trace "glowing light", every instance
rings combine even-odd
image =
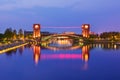
[[[42,54],[41,57],[42,60],[51,59],[81,59],[82,57],[82,55],[80,54]]]
[[[58,40],[57,43],[61,45],[70,45],[71,44],[70,41],[66,40]]]
[[[35,54],[35,63],[38,64],[39,59],[39,55]]]
[[[85,25],[85,28],[88,29],[88,25]]]
[[[35,25],[35,28],[38,29],[40,27],[37,25]]]
[[[114,49],[118,48],[117,47],[117,45],[114,45]]]
[[[89,46],[83,46],[82,51],[82,59],[86,61],[84,62],[88,62],[89,58]]]
[[[38,63],[40,58],[40,54],[41,50],[40,51],[40,46],[33,46],[34,56],[34,60],[37,65]]]
[[[85,61],[87,62],[89,58],[88,54],[85,54]]]

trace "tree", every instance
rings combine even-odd
[[[13,39],[16,39],[17,37],[17,31],[15,30],[13,30]]]
[[[113,41],[120,37],[120,35],[119,37],[120,33],[118,32],[104,32],[100,34],[100,37],[106,39],[113,40]]]
[[[90,38],[94,38],[92,39],[97,38],[98,38],[98,34],[92,34],[91,33]]]
[[[18,33],[19,39],[23,39],[24,37],[23,30],[21,29],[19,29]]]
[[[4,33],[4,37],[8,40],[13,38],[13,35],[12,28],[7,28]]]
[[[4,37],[4,35],[0,33],[0,41],[2,41]]]

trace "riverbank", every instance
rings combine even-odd
[[[6,45],[4,45],[0,46],[0,54],[1,54],[8,51],[15,49],[28,44],[29,43],[23,42],[19,42],[17,43],[13,43]]]
[[[120,43],[120,41],[118,40],[113,40],[115,41],[109,40],[86,40],[85,43],[101,43],[99,44],[106,43],[104,44],[108,43],[112,43],[117,44],[115,43]]]

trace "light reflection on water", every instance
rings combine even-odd
[[[4,53],[6,54],[0,55],[0,60],[1,64],[0,65],[2,69],[6,71],[2,73],[5,73],[9,71],[14,73],[15,74],[21,75],[21,77],[25,77],[22,79],[31,79],[33,80],[35,77],[35,80],[41,80],[39,79],[46,80],[69,80],[78,80],[82,79],[86,80],[90,79],[91,80],[108,80],[112,79],[119,80],[120,78],[118,75],[120,75],[119,70],[120,70],[119,66],[120,67],[119,63],[120,61],[120,56],[119,54],[120,50],[120,46],[118,46],[114,44],[110,43],[112,44],[91,44],[76,48],[74,50],[70,48],[68,50],[68,48],[64,50],[50,50],[47,48],[37,45],[27,45],[11,51]],[[8,60],[5,55],[13,57],[8,62]],[[4,67],[12,65],[10,66],[17,66],[15,67],[10,67],[4,68]],[[11,79],[17,79],[15,78],[14,78],[10,76]],[[33,67],[34,65],[35,64],[38,67]],[[15,71],[12,69],[16,68]],[[4,63],[8,63],[6,64],[4,66]],[[27,75],[30,74],[31,74],[31,76]],[[19,80],[22,80],[20,79],[16,78]],[[16,55],[20,54],[19,55],[19,56]],[[38,68],[37,69],[37,70],[34,69]],[[2,75],[1,72],[0,75]],[[22,73],[17,73],[20,72]],[[59,77],[62,76],[61,78]],[[7,80],[9,77],[6,79]],[[24,72],[23,70],[24,68]],[[114,54],[115,53],[117,54]],[[20,70],[22,71],[19,71]],[[22,75],[23,74],[25,75]],[[59,78],[56,78],[57,77]]]
[[[37,64],[40,59],[43,60],[56,59],[62,59],[60,60],[65,59],[81,59],[87,62],[89,59],[89,45],[83,46],[82,49],[82,53],[77,54],[75,53],[58,53],[60,54],[52,53],[53,54],[46,53],[42,54],[41,51],[41,47],[36,45],[31,46],[33,47],[34,57],[35,63]],[[71,49],[71,48],[70,47],[70,49]],[[58,49],[58,51],[59,51],[59,50]]]
[[[39,60],[43,60],[56,59],[80,59],[85,61],[86,63],[89,59],[90,55],[90,50],[95,49],[93,48],[98,48],[106,50],[119,50],[120,48],[120,46],[118,46],[114,44],[88,44],[90,45],[86,45],[81,47],[80,46],[74,49],[81,49],[81,53],[77,54],[79,53],[75,54],[77,53],[60,53],[58,54],[54,53],[48,54],[50,53],[41,53],[42,48],[43,49],[47,50],[48,48],[47,49],[42,47],[39,45],[29,45],[23,46],[17,49],[12,50],[5,53],[5,54],[9,56],[9,55],[16,54],[18,49],[19,54],[22,55],[22,54],[25,48],[26,50],[26,48],[30,49],[30,47],[33,51],[33,58],[35,63],[38,64]],[[73,49],[69,48],[66,48],[69,50],[67,51],[71,51]],[[62,51],[64,51],[64,49],[67,49],[65,48],[64,47]],[[62,50],[57,50],[60,51]]]
[[[56,40],[54,39],[51,44],[48,45],[58,47],[60,48],[61,47],[65,48],[63,47],[68,47],[72,46],[73,42],[73,40],[69,39],[61,39],[63,40],[60,39]]]

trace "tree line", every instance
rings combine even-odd
[[[24,38],[24,33],[22,29],[19,29],[17,33],[17,30],[14,29],[14,30],[11,28],[7,28],[2,35],[2,33],[0,33],[0,40],[13,40],[20,39]]]
[[[2,35],[2,33],[0,33],[0,41],[7,40],[20,40],[24,38],[24,33],[22,29],[19,29],[17,33],[17,30],[11,28],[7,28]],[[113,40],[120,39],[120,32],[104,32],[100,34],[92,34],[90,35],[90,39],[98,39],[96,38],[106,39]]]
[[[100,34],[94,34],[90,35],[90,38],[94,39],[97,38],[105,39],[110,40],[120,40],[120,32],[104,32]]]

